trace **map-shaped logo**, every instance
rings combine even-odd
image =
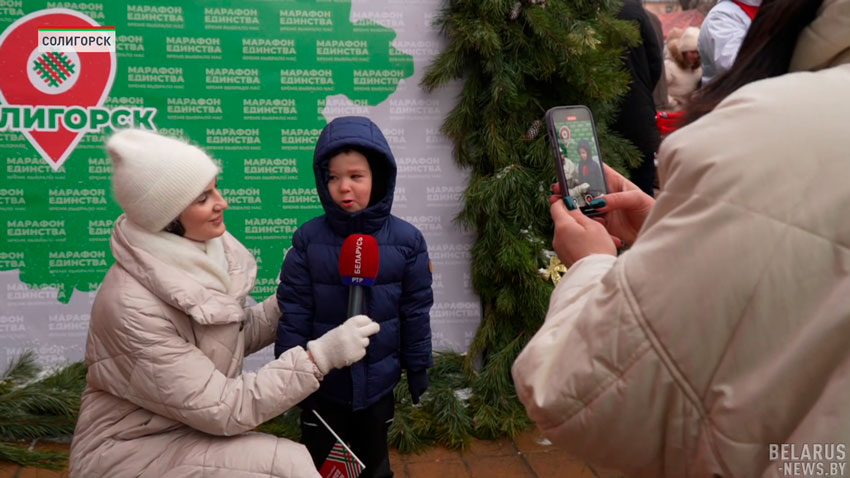
[[[67,9],[56,8],[37,11],[20,18],[8,27],[0,36],[0,104],[0,124],[3,128],[21,132],[54,170],[59,169],[86,132],[86,128],[68,128],[67,121],[87,123],[88,108],[102,106],[110,93],[116,70],[116,52],[38,52],[38,28],[82,29],[101,26],[91,18],[79,12]]]

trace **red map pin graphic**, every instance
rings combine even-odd
[[[102,106],[110,92],[116,71],[116,52],[61,52],[43,53],[38,51],[38,28],[84,28],[100,26],[96,21],[81,13],[61,7],[37,11],[20,18],[4,30],[0,38],[0,100],[4,105],[26,105],[35,107],[66,106],[88,107]],[[23,134],[55,171],[61,166],[86,132],[67,129],[59,115],[57,131],[36,131],[34,127],[28,130],[13,128]]]
[[[566,145],[570,142],[571,132],[569,128],[565,126],[560,127],[559,135]]]

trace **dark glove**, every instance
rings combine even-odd
[[[427,389],[429,385],[429,378],[427,372],[427,370],[413,371],[408,370],[407,374],[408,384],[408,388],[410,392],[413,404],[418,404],[421,396]]]

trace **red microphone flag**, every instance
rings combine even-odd
[[[344,284],[351,285],[369,286],[373,285],[377,276],[379,267],[379,250],[377,241],[373,236],[364,234],[352,234],[346,238],[341,248],[339,262],[339,272]]]

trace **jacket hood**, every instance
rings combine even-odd
[[[812,71],[848,63],[850,63],[850,0],[825,0],[815,20],[804,29],[799,36],[790,67],[790,71]]]
[[[381,228],[388,218],[391,210],[397,171],[396,163],[388,143],[377,125],[367,118],[355,116],[335,118],[322,131],[318,139],[314,154],[314,172],[317,190],[329,224],[335,233],[344,236],[356,233],[372,234]],[[371,198],[368,208],[354,213],[347,212],[334,202],[327,187],[328,179],[328,163],[333,156],[345,149],[357,150],[367,157],[373,177]]]
[[[137,281],[161,300],[191,317],[196,322],[202,324],[221,324],[239,322],[243,319],[242,303],[253,287],[256,274],[256,263],[248,250],[226,231],[222,237],[232,287],[230,293],[221,292],[202,285],[166,257],[157,257],[132,243],[123,229],[123,223],[128,219],[123,215],[116,220],[111,239],[111,249],[116,262],[123,268]]]

